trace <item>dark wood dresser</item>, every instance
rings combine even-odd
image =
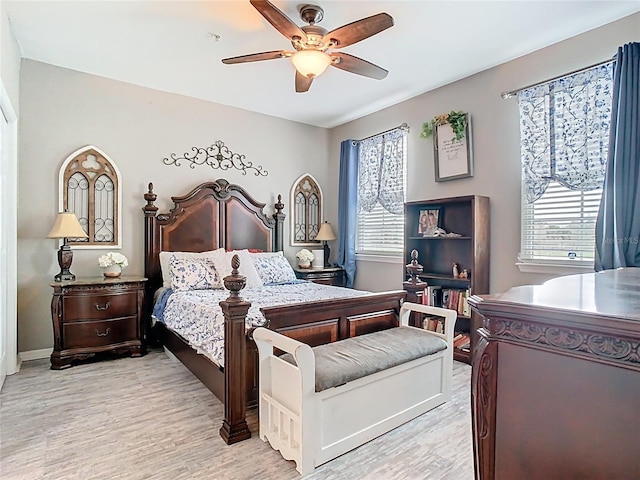
[[[344,287],[346,284],[346,275],[345,270],[339,267],[313,268],[304,269],[296,267],[294,269],[297,278],[311,281],[315,283]]]
[[[71,366],[73,362],[90,358],[101,352],[130,353],[132,357],[144,354],[144,334],[141,321],[146,277],[123,276],[115,278],[94,277],[51,283],[54,290],[51,307],[54,336],[54,348],[50,359],[52,369],[59,369]]]
[[[503,294],[471,297],[471,306],[484,317],[472,363],[472,413],[476,478],[505,480],[522,479],[593,479],[622,480],[640,479],[640,268],[628,268],[555,278],[542,285],[515,287]]]

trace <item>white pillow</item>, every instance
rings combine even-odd
[[[276,284],[285,282],[289,282],[296,279],[295,273],[285,256],[271,255],[273,256],[266,256],[254,257],[254,266],[260,278],[264,285]]]
[[[160,252],[159,257],[163,282],[163,287],[170,288],[172,283],[171,281],[170,262],[172,257],[187,259],[208,258],[212,258],[220,251],[224,253],[224,249],[222,248],[216,250],[197,253],[191,252],[174,252],[164,251]]]
[[[180,258],[172,256],[170,262],[171,288],[175,291],[218,289],[222,287],[221,279],[215,267],[214,262],[211,258]]]
[[[263,283],[260,278],[254,266],[253,259],[249,251],[245,249],[246,250],[235,250],[227,252],[223,251],[216,251],[213,257],[216,268],[222,280],[223,278],[231,274],[232,270],[231,265],[231,261],[234,254],[239,255],[240,264],[239,273],[246,277],[246,288],[262,287]]]

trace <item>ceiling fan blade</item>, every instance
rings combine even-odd
[[[296,70],[295,83],[295,88],[297,93],[303,93],[308,91],[313,81],[313,78],[310,78],[301,74]]]
[[[335,44],[335,48],[340,48],[348,46],[358,42],[376,34],[394,25],[393,18],[386,13],[380,13],[375,15],[358,20],[328,32],[323,38],[324,43],[331,41]]]
[[[358,57],[341,52],[334,52],[329,55],[334,59],[331,64],[331,65],[337,68],[353,73],[380,80],[384,79],[387,75],[388,71],[378,66]]]
[[[282,34],[286,37],[291,40],[295,37],[299,37],[303,41],[307,40],[306,34],[291,20],[281,11],[270,2],[267,0],[250,0],[250,2],[267,21]]]
[[[273,51],[257,53],[222,59],[222,63],[227,64],[234,64],[251,62],[258,61],[285,58],[288,53],[282,50],[277,51]]]

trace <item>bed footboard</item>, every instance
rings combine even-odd
[[[267,320],[267,327],[289,337],[314,346],[398,326],[401,306],[406,296],[404,290],[366,295],[361,297],[328,300],[273,307],[260,309]],[[232,261],[233,274],[224,279],[225,286],[231,293],[227,300],[220,303],[225,319],[225,416],[220,434],[228,445],[249,438],[251,434],[246,423],[247,400],[257,399],[258,374],[257,365],[257,350],[253,341],[246,342],[245,318],[250,304],[241,299],[240,292],[245,285],[245,278],[238,274],[239,262],[236,255]]]

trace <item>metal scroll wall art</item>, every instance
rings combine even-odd
[[[212,169],[228,170],[233,168],[242,171],[243,175],[246,175],[248,171],[254,170],[255,176],[267,176],[269,173],[260,166],[254,166],[252,162],[245,161],[245,156],[232,152],[222,141],[218,140],[212,145],[206,148],[200,147],[192,147],[192,153],[185,153],[182,157],[178,157],[175,153],[171,154],[170,158],[163,158],[163,164],[170,165],[181,166],[182,161],[188,162],[190,167],[194,168],[198,165],[208,164]]]

